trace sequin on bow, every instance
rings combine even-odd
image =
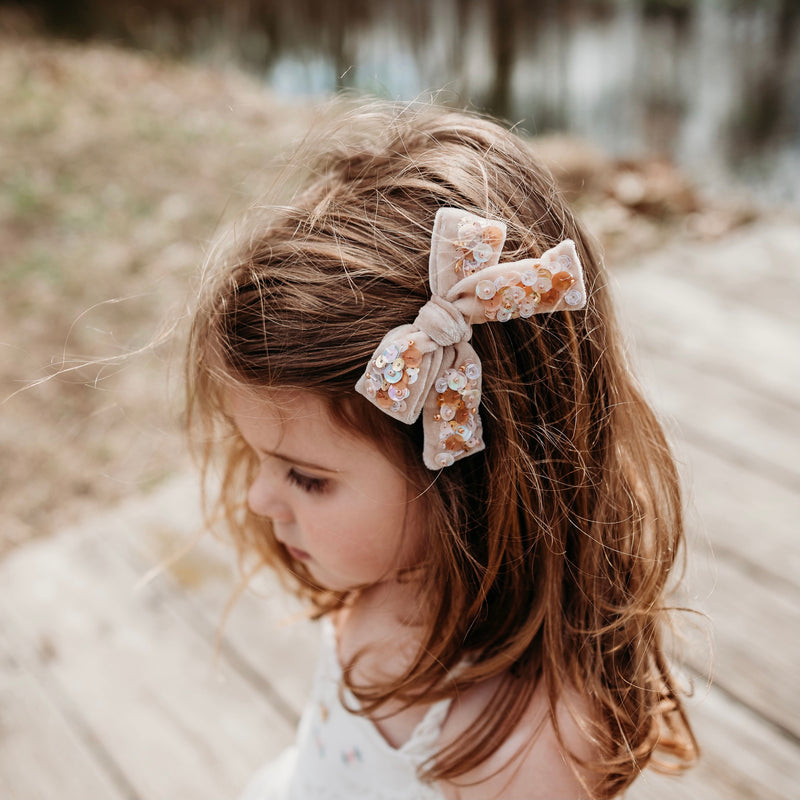
[[[572,288],[578,281],[574,273],[579,268],[567,254],[561,254],[551,261],[543,261],[537,269],[529,269],[522,272],[512,272],[507,276],[501,276],[491,280],[482,280],[477,283],[475,289],[476,296],[483,306],[486,319],[503,322],[519,318],[529,318],[539,311],[545,311],[557,305],[562,298],[567,307],[579,307],[584,301],[584,295],[580,290]]]
[[[458,227],[458,238],[453,243],[460,254],[454,264],[455,272],[468,276],[485,266],[495,252],[500,252],[504,239],[504,231],[496,225],[464,217]]]
[[[371,361],[367,371],[366,393],[379,407],[401,414],[406,408],[406,400],[410,393],[409,387],[417,381],[421,356],[420,352],[415,348],[413,340],[407,339],[390,344],[383,352]]]
[[[452,465],[457,458],[482,445],[482,431],[478,411],[481,395],[480,387],[481,369],[477,362],[467,361],[457,369],[448,369],[435,382],[438,410],[433,417],[438,426],[439,434],[438,450],[434,457],[437,466],[444,467]]]

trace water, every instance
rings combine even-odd
[[[800,201],[800,2],[736,4],[709,0],[649,15],[641,2],[580,2],[553,4],[538,18],[533,4],[505,3],[511,11],[499,37],[491,3],[446,1],[430,4],[427,18],[401,16],[402,4],[383,3],[367,22],[347,29],[338,54],[301,46],[279,51],[262,72],[266,83],[281,94],[314,96],[345,85],[404,100],[444,87],[443,99],[493,111],[533,132],[568,131],[590,139],[616,156],[666,155],[702,179],[723,181],[732,174],[771,200]]]
[[[440,100],[492,112],[537,134],[561,130],[585,137],[615,156],[667,155],[702,181],[742,180],[764,199],[800,202],[800,0],[333,0],[232,0],[218,7],[212,2],[195,13],[176,0],[141,0],[134,9],[118,19],[100,3],[83,25],[175,54],[228,63],[232,59],[258,74],[273,91],[291,97],[323,96],[342,87],[360,89],[384,97],[406,100],[441,90]]]

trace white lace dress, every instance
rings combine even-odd
[[[322,649],[310,699],[300,723],[296,743],[255,775],[240,800],[389,800],[442,800],[443,795],[432,786],[421,782],[417,776],[417,768],[434,753],[441,728],[449,708],[449,700],[440,701],[431,707],[405,744],[397,749],[390,746],[368,718],[348,712],[339,700],[339,687],[342,676],[333,626],[326,621],[323,627]],[[355,708],[358,701],[345,689],[345,702]]]

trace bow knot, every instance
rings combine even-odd
[[[437,295],[433,295],[429,301],[421,308],[413,324],[414,328],[424,333],[433,341],[441,347],[446,347],[467,341],[471,338],[472,330],[471,326],[462,313],[454,304]]]

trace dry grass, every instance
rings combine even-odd
[[[272,155],[305,126],[308,112],[279,105],[247,77],[176,65],[98,45],[82,47],[36,39],[0,41],[0,172],[4,178],[0,192],[0,401],[33,380],[80,361],[124,356],[156,338],[159,330],[181,320],[192,277],[220,220],[243,207],[270,177],[265,167]],[[89,502],[107,501],[157,483],[185,463],[185,450],[179,434],[180,382],[166,378],[180,369],[179,338],[114,366],[79,369],[12,396],[0,408],[0,551],[73,518]]]
[[[180,431],[180,336],[125,359],[158,337],[159,330],[181,323],[193,276],[220,221],[245,207],[268,181],[271,156],[308,125],[309,108],[278,103],[249,77],[171,63],[101,45],[77,46],[33,37],[0,39],[0,173],[4,178],[0,192],[0,403],[0,499],[0,552],[69,521],[88,506],[146,490],[185,465],[186,457]],[[552,139],[537,145],[588,217],[595,232],[615,259],[657,245],[699,207],[689,187],[670,167],[613,164],[581,143]],[[77,368],[22,392],[24,385],[77,364],[118,357],[117,365]]]

